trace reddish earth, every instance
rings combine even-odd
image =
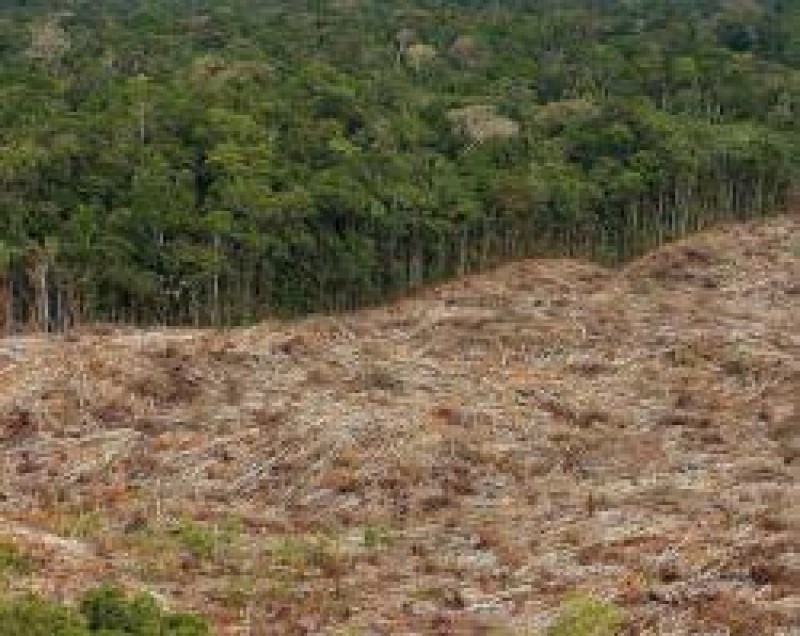
[[[158,594],[166,604],[210,614],[220,634],[536,634],[547,628],[565,595],[582,590],[623,607],[630,634],[800,634],[800,219],[790,216],[711,231],[653,253],[619,271],[562,259],[524,262],[445,285],[385,308],[223,332],[98,330],[63,337],[0,340],[0,534],[37,560],[33,572],[0,583],[12,590],[36,589],[66,600],[103,578]]]

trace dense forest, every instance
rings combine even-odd
[[[423,284],[524,256],[561,254],[617,261],[717,221],[761,215],[785,206],[800,159],[800,1],[782,0],[2,0],[0,14],[0,323],[6,330],[55,329],[82,322],[121,321],[143,324],[237,324],[274,314],[341,310],[381,301]]]

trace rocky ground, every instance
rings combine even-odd
[[[65,600],[104,579],[152,592],[168,605],[208,613],[221,634],[536,634],[548,629],[565,597],[580,591],[620,606],[631,634],[800,634],[800,218],[790,216],[705,233],[660,250],[618,271],[569,260],[528,261],[448,284],[378,310],[228,331],[139,331],[96,328],[65,337],[0,340],[0,545],[13,543],[35,563],[24,573],[0,574],[0,587],[12,592],[32,588]]]

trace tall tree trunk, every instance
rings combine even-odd
[[[0,296],[4,309],[3,327],[6,335],[13,333],[14,321],[13,286],[11,273],[8,271],[0,277]]]

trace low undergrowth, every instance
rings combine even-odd
[[[33,596],[0,600],[0,636],[89,636],[101,634],[105,636],[207,636],[211,633],[204,619],[194,615],[174,613],[163,610],[151,596],[143,595],[128,597],[118,588],[103,586],[85,594],[76,608],[71,607]]]

